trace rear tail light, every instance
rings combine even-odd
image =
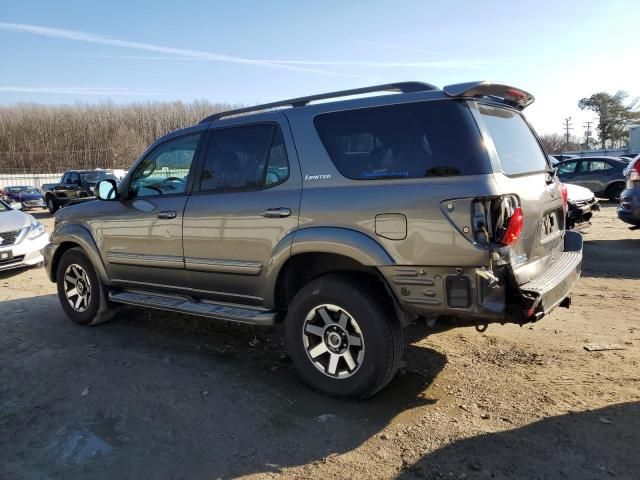
[[[512,246],[516,244],[519,238],[523,228],[524,224],[524,219],[523,212],[521,207],[517,207],[513,212],[511,216],[508,221],[507,227],[499,242],[508,246]]]
[[[632,181],[640,181],[640,160],[635,160],[635,161],[629,172],[629,180]]]
[[[563,208],[565,213],[567,212],[568,206],[568,190],[566,186],[562,183],[560,183],[560,187],[563,203]]]

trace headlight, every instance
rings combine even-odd
[[[28,239],[34,239],[39,237],[42,235],[46,232],[45,228],[40,222],[34,221],[31,225],[29,232],[27,236]]]

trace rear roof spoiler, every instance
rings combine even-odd
[[[535,101],[534,96],[527,92],[518,88],[502,84],[485,81],[479,81],[475,82],[470,82],[445,86],[443,90],[446,95],[453,97],[487,98],[507,104],[520,110],[522,110]]]

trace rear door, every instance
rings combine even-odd
[[[494,164],[496,181],[500,192],[504,195],[511,194],[518,197],[524,216],[524,226],[520,237],[514,248],[515,252],[511,259],[512,267],[519,283],[523,283],[539,275],[563,251],[564,219],[563,203],[559,183],[549,172],[551,170],[546,155],[531,128],[518,111],[500,106],[476,103],[473,109],[484,137],[486,146]]]
[[[212,300],[259,305],[263,303],[262,287],[265,283],[274,254],[289,255],[291,239],[289,234],[297,228],[301,190],[301,178],[292,138],[282,114],[269,114],[269,121],[210,129],[206,153],[185,209],[183,239],[185,262],[190,285],[196,295]]]
[[[582,161],[580,177],[580,185],[593,191],[594,192],[604,192],[609,184],[615,177],[616,169],[607,159],[591,159]]]

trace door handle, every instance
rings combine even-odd
[[[269,208],[265,210],[261,213],[262,216],[268,218],[282,218],[287,217],[291,215],[291,209],[283,207],[277,208]]]
[[[164,219],[172,219],[176,217],[177,216],[177,212],[175,211],[162,211],[157,214],[157,218]]]

